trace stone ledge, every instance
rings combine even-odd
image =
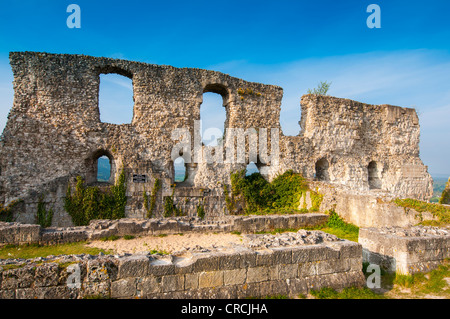
[[[423,271],[429,271],[435,268],[445,259],[450,257],[450,231],[447,229],[440,229],[436,227],[416,226],[417,227],[405,228],[394,227],[384,228],[361,228],[359,234],[359,240],[364,250],[364,261],[380,265],[386,270],[391,272],[395,271],[405,274],[411,274]]]
[[[14,223],[0,223],[0,243],[11,244],[39,243],[44,244],[56,244],[89,240],[97,240],[105,237],[130,235],[139,236],[182,233],[189,232],[227,232],[236,231],[244,233],[262,231],[268,231],[279,228],[291,228],[312,227],[323,223],[327,221],[329,215],[316,213],[303,214],[259,216],[229,216],[227,220],[217,221],[203,221],[198,218],[150,219],[136,219],[128,218],[117,220],[94,220],[87,226],[60,228],[42,228],[38,225]]]

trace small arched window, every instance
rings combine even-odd
[[[111,162],[109,158],[107,156],[103,155],[97,159],[97,181],[100,182],[109,182],[111,177]]]
[[[187,178],[187,171],[185,162],[183,158],[184,157],[179,156],[174,162],[174,182],[176,183],[180,183],[184,182]]]
[[[378,165],[375,161],[371,161],[368,165],[368,179],[369,189],[381,189],[381,176],[380,171]]]
[[[315,165],[315,179],[319,181],[329,181],[329,175],[328,171],[329,167],[329,163],[328,163],[327,159],[323,158],[319,160],[318,160]]]

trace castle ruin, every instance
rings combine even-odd
[[[14,102],[0,142],[0,201],[7,204],[16,199],[23,200],[17,221],[34,224],[38,201],[41,197],[54,211],[53,226],[69,226],[73,223],[62,205],[68,185],[79,175],[89,184],[97,183],[97,160],[102,156],[107,156],[111,164],[111,184],[115,180],[123,167],[127,183],[127,217],[145,218],[142,193],[152,189],[156,178],[160,179],[162,188],[157,197],[155,215],[161,216],[164,197],[171,195],[174,182],[174,161],[172,152],[179,143],[172,135],[175,129],[187,129],[194,138],[195,123],[199,120],[203,94],[209,92],[221,94],[226,112],[225,129],[235,128],[245,130],[254,129],[267,139],[267,154],[274,155],[270,148],[276,141],[279,145],[276,164],[259,154],[255,163],[264,177],[270,180],[287,170],[301,173],[304,177],[363,194],[387,193],[393,196],[426,199],[432,196],[432,180],[419,156],[419,119],[414,109],[387,105],[371,105],[350,100],[326,96],[306,95],[301,98],[301,132],[296,136],[283,136],[280,124],[280,110],[283,91],[281,87],[245,81],[219,72],[190,68],[180,68],[80,55],[55,54],[28,52],[12,52],[9,57],[14,76]],[[206,218],[219,218],[228,214],[224,199],[223,186],[230,184],[230,172],[246,167],[250,159],[247,153],[244,162],[229,163],[219,160],[214,163],[186,161],[187,180],[174,188],[173,198],[183,211],[190,216],[195,215],[199,201],[204,202]],[[116,73],[132,79],[134,100],[133,117],[131,124],[118,125],[101,122],[98,104],[99,96],[100,74]],[[201,154],[209,153],[217,157],[223,155],[200,144]],[[195,140],[187,144],[194,154]],[[270,135],[274,130],[279,135]]]

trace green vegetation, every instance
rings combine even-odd
[[[15,206],[21,202],[21,200],[16,200],[5,206],[3,205],[5,204],[0,203],[0,221],[5,222],[12,222],[14,221],[13,214],[13,210]]]
[[[144,203],[144,207],[147,213],[147,218],[151,218],[153,214],[154,209],[156,205],[156,197],[158,192],[161,188],[161,183],[159,179],[155,177],[155,181],[151,192],[150,199],[150,204],[149,202],[149,198],[146,191],[145,190],[143,191]]]
[[[436,226],[448,224],[450,223],[450,208],[444,206],[440,204],[426,202],[414,199],[395,199],[394,202],[397,206],[404,207],[405,212],[409,209],[413,209],[420,213],[427,212],[431,213],[433,216],[439,219],[436,221],[424,221],[420,224],[429,225],[434,225]]]
[[[197,207],[197,216],[202,219],[204,219],[205,215],[205,212],[203,203],[200,203]]]
[[[343,289],[339,292],[331,288],[323,288],[319,290],[313,290],[309,293],[317,299],[382,299],[386,298],[383,295],[377,294],[368,288],[366,287],[361,288],[353,287],[349,287]]]
[[[434,203],[438,203],[446,186],[446,184],[448,180],[447,178],[435,177],[433,179],[433,196],[430,200],[430,202]]]
[[[58,255],[85,254],[97,255],[101,252],[107,255],[109,252],[102,249],[88,247],[86,246],[87,242],[76,242],[74,243],[70,243],[54,245],[40,245],[36,244],[20,245],[7,245],[0,248],[0,259],[6,259],[10,258],[15,259],[17,258],[28,259],[39,257],[46,257],[52,255],[56,256]]]
[[[115,241],[119,239],[120,239],[120,237],[116,235],[110,235],[112,236],[104,237],[100,238],[101,241]]]
[[[309,190],[306,180],[299,174],[297,174],[290,170],[278,176],[270,183],[264,179],[260,173],[255,173],[246,176],[246,170],[244,169],[231,174],[231,193],[227,185],[224,186],[224,194],[228,211],[232,214],[279,214],[300,213],[307,212],[306,207],[303,209],[299,209],[300,198],[306,195],[306,191],[310,191],[312,203],[311,211],[316,211],[319,209],[323,196],[316,192]]]
[[[450,297],[450,289],[444,289],[449,286],[447,282],[444,278],[450,278],[450,265],[449,260],[445,260],[443,264],[439,265],[439,267],[427,273],[419,273],[408,275],[396,274],[394,280],[394,284],[398,285],[399,287],[411,289],[411,293],[418,295],[435,294],[446,295],[444,296]]]
[[[319,82],[318,87],[313,89],[314,90],[308,89],[307,93],[310,94],[325,96],[326,96],[329,89],[332,83],[333,82],[327,83],[327,81],[323,82]]]
[[[153,249],[148,252],[151,254],[167,255],[171,254],[170,253],[164,250],[161,250]]]
[[[53,210],[51,209],[47,211],[45,208],[44,198],[42,197],[41,197],[38,203],[36,218],[37,220],[37,224],[44,228],[50,227],[52,223],[53,214]]]
[[[129,235],[124,235],[123,238],[125,240],[131,240],[135,238],[135,236]]]
[[[356,242],[358,242],[359,232],[359,227],[350,223],[345,222],[334,210],[331,210],[327,212],[329,216],[328,221],[321,225],[314,227],[309,227],[305,229],[312,230],[320,230],[334,235],[340,238],[345,239]]]
[[[72,218],[72,220],[76,226],[81,226],[88,225],[91,220],[96,219],[119,219],[125,217],[125,206],[127,201],[126,192],[126,186],[124,170],[123,169],[115,185],[112,185],[105,190],[103,190],[96,186],[85,186],[84,181],[80,176],[78,176],[74,195],[69,184],[63,206]]]
[[[184,215],[181,209],[177,208],[174,202],[173,196],[174,198],[174,192],[175,188],[173,187],[171,196],[168,196],[164,198],[164,214],[163,212],[164,217],[175,217],[182,216]]]

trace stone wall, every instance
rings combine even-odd
[[[431,213],[423,212],[419,213],[413,209],[406,209],[397,205],[393,202],[396,196],[389,192],[381,190],[366,190],[356,191],[344,186],[338,185],[331,185],[327,183],[319,182],[312,182],[310,188],[319,192],[323,197],[320,207],[320,211],[324,212],[328,210],[333,210],[346,221],[361,227],[386,227],[390,226],[407,227],[416,225],[424,220],[437,220]],[[309,201],[306,208],[310,208],[312,204]]]
[[[271,295],[287,295],[292,297],[307,293],[311,290],[326,287],[338,289],[351,286],[363,286],[366,282],[361,268],[362,258],[361,245],[344,240],[332,240],[319,243],[293,246],[273,247],[262,250],[254,250],[244,246],[202,253],[193,253],[187,256],[157,255],[89,256],[61,256],[55,259],[30,260],[0,265],[0,298],[5,299],[53,299],[60,298],[71,299],[98,296],[114,298],[189,298],[232,299],[250,297],[261,297]]]
[[[174,234],[190,232],[229,232],[233,231],[245,233],[250,233],[280,229],[297,229],[305,227],[313,227],[325,223],[329,216],[325,214],[310,213],[311,214],[261,216],[229,216],[228,220],[216,221],[203,221],[198,218],[136,219],[104,220],[94,220],[87,226],[60,228],[42,228],[38,225],[33,225],[17,223],[0,223],[0,243],[13,244],[25,244],[29,243],[54,244],[100,239],[105,237],[130,235],[137,236],[148,236],[164,234]]]
[[[403,274],[412,274],[418,272],[427,272],[439,266],[443,260],[450,257],[450,234],[449,229],[441,229],[434,227],[419,226],[410,228],[387,227],[379,228],[360,228],[358,242],[363,246],[363,260],[373,264],[378,264],[386,270]]]
[[[381,189],[401,197],[429,198],[432,193],[432,180],[419,157],[419,124],[416,110],[388,105],[369,105],[345,99],[307,95],[302,97],[301,133],[297,136],[284,136],[280,129],[280,109],[283,92],[281,87],[245,81],[219,72],[187,68],[178,68],[112,59],[85,56],[28,52],[14,52],[9,55],[14,78],[14,100],[0,144],[0,201],[6,204],[20,198],[24,202],[17,208],[16,221],[34,224],[38,201],[43,198],[47,208],[55,211],[53,226],[71,226],[71,219],[62,207],[68,184],[78,176],[83,177],[89,185],[96,182],[97,158],[107,155],[112,165],[111,184],[123,168],[126,176],[128,200],[126,210],[126,217],[141,218],[147,216],[143,204],[143,191],[150,192],[157,177],[162,182],[162,189],[157,195],[155,217],[162,217],[164,197],[171,196],[174,182],[174,168],[172,152],[179,141],[171,137],[175,129],[186,129],[192,136],[182,151],[184,157],[198,149],[201,158],[214,151],[198,142],[195,137],[196,120],[200,120],[200,109],[205,91],[221,94],[226,112],[225,128],[254,129],[262,136],[263,129],[267,129],[267,149],[271,156],[276,154],[276,137],[271,135],[271,128],[279,133],[279,161],[268,161],[261,148],[255,164],[268,180],[290,168],[310,179],[315,178],[336,185],[344,185],[353,190]],[[216,149],[214,164],[195,159],[187,165],[188,179],[175,187],[174,200],[188,216],[195,216],[198,203],[204,203],[207,218],[220,218],[228,214],[223,195],[223,186],[230,183],[230,172],[245,168],[250,159],[247,153],[243,163],[224,163],[225,154]],[[132,79],[134,102],[132,123],[119,125],[100,122],[98,102],[100,74],[116,73]],[[147,175],[141,182],[135,182],[132,175]],[[225,134],[225,144],[231,142]]]

